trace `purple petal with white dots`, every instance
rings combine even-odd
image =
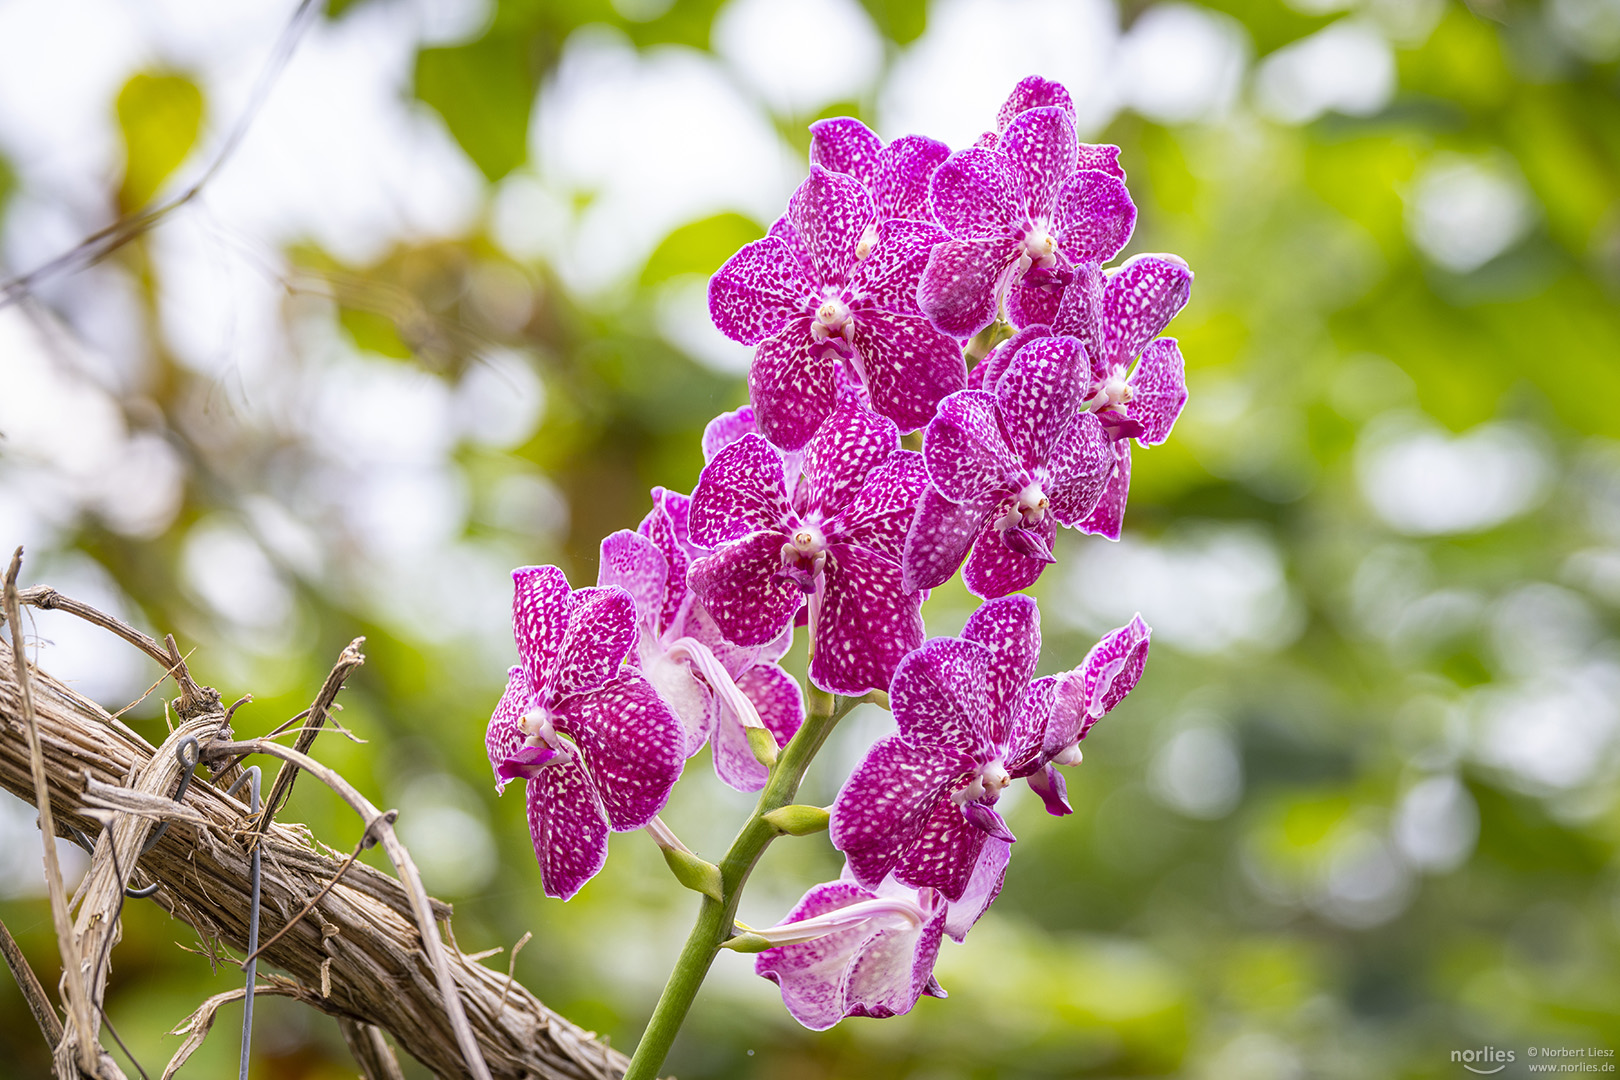
[[[526,803],[529,826],[545,894],[567,901],[606,864],[609,828],[595,785],[576,762],[564,762],[545,768],[527,783]]]
[[[935,224],[919,221],[893,220],[884,222],[877,228],[877,242],[865,259],[858,263],[852,275],[851,291],[857,298],[857,319],[868,306],[899,314],[919,314],[916,291],[932,248],[951,238]]]
[[[1056,195],[1054,219],[1060,247],[1064,254],[1075,263],[1091,262],[1100,264],[1111,260],[1129,241],[1136,219],[1136,209],[1122,180],[1098,170],[1083,170],[1066,179]]]
[[[888,144],[878,154],[877,165],[871,185],[881,219],[931,220],[929,186],[933,175],[950,154],[949,147],[939,141],[919,135],[906,135]]]
[[[1019,178],[1008,162],[992,151],[972,148],[953,154],[937,168],[930,183],[929,200],[934,219],[956,239],[1012,238],[1023,223],[1024,210]]]
[[[985,599],[993,599],[1032,586],[1037,580],[1050,560],[1021,553],[1008,546],[998,529],[990,528],[980,533],[963,569],[963,582],[971,593]],[[1055,536],[1056,517],[1048,513],[1040,524],[1022,531],[1031,533],[1042,542],[1048,551]]]
[[[495,772],[497,793],[503,791],[509,777],[502,774],[501,766],[518,752],[527,738],[518,723],[534,702],[534,696],[523,668],[515,665],[509,671],[508,683],[493,713],[486,730],[486,752],[492,768]]]
[[[700,546],[712,548],[760,531],[781,531],[792,513],[784,491],[783,465],[780,452],[759,435],[746,435],[719,453],[703,470],[693,496],[688,525],[693,539]]]
[[[1049,453],[1047,472],[1050,479],[1045,492],[1050,501],[1050,511],[1065,527],[1076,527],[1096,508],[1106,489],[1115,467],[1115,445],[1094,412],[1076,413]]]
[[[901,736],[916,744],[950,748],[988,760],[993,755],[986,681],[994,654],[985,645],[964,639],[943,637],[931,639],[904,658],[896,671],[889,689],[891,706]]]
[[[672,491],[659,486],[650,491],[655,508],[662,510],[677,546],[689,558],[705,550],[692,543],[689,529],[690,495]],[[658,534],[658,530],[647,527],[645,518],[641,532],[659,543],[662,551],[664,542]],[[670,555],[666,549],[666,559]]]
[[[810,299],[814,286],[799,258],[787,242],[779,237],[768,236],[744,246],[725,263],[710,280],[708,291],[710,313],[715,326],[728,337],[743,344],[755,344],[779,331],[790,319],[803,314],[814,306]]]
[[[981,848],[968,882],[959,900],[950,903],[944,929],[954,940],[961,942],[972,927],[990,906],[1001,890],[1010,856],[1011,843],[987,838]]]
[[[717,453],[746,434],[758,434],[759,430],[754,409],[750,404],[736,410],[720,414],[706,424],[702,439],[702,445],[705,462],[712,461]]]
[[[792,322],[780,333],[758,344],[747,379],[760,433],[784,450],[796,450],[804,445],[836,403],[838,395],[837,361],[828,357],[811,335],[811,320],[803,319]]]
[[[638,533],[649,541],[663,557],[667,570],[654,627],[660,635],[680,621],[689,593],[687,582],[690,543],[682,540],[690,497],[668,492],[660,487],[652,490],[653,507],[638,526]],[[674,515],[680,514],[679,526]]]
[[[930,481],[942,496],[953,502],[977,500],[991,493],[1001,494],[1017,481],[1020,462],[1007,443],[998,414],[995,395],[982,391],[967,390],[950,395],[941,402],[937,414],[927,427],[922,450]]]
[[[966,775],[975,765],[970,755],[942,747],[921,747],[897,736],[887,736],[875,742],[839,792],[831,810],[830,837],[833,846],[847,855],[849,871],[856,881],[869,888],[876,887],[895,866],[903,850],[911,845],[941,800],[955,809],[947,794],[949,786]]]
[[[832,545],[824,572],[825,587],[813,635],[813,652],[809,673],[810,681],[825,692],[852,696],[887,687],[900,658],[923,642],[920,592],[905,588],[899,562],[852,543]]]
[[[548,565],[523,567],[511,571],[514,582],[513,626],[519,660],[527,673],[531,687],[539,694],[547,693],[554,677],[567,627],[568,599],[570,588],[565,575],[558,567]]]
[[[1010,237],[948,241],[933,248],[919,284],[917,299],[921,311],[942,332],[956,338],[972,337],[991,323],[997,316],[998,296],[1019,256],[1019,243]]]
[[[1061,107],[1043,106],[1024,110],[1013,119],[999,137],[996,150],[1018,175],[1029,215],[1036,219],[1046,218],[1051,214],[1060,185],[1075,169],[1079,143],[1071,117]]]
[[[1126,177],[1125,172],[1118,162],[1120,147],[1109,144],[1087,144],[1081,143],[1078,150],[1077,170],[1098,170],[1124,181]]]
[[[598,789],[602,804],[613,830],[624,831],[643,827],[662,809],[682,771],[686,756],[686,732],[681,722],[646,679],[636,672],[628,672],[612,682],[559,703],[555,711],[557,730],[573,738],[583,757],[586,768]]]
[[[781,553],[786,537],[780,532],[761,532],[729,544],[691,564],[689,583],[726,638],[739,646],[764,645],[777,637],[789,626],[805,599],[797,586],[779,575],[782,566]]]
[[[1149,342],[1129,380],[1134,395],[1128,409],[1130,417],[1142,426],[1136,438],[1141,445],[1158,445],[1166,440],[1187,399],[1183,359],[1176,340],[1172,338],[1158,338]]]
[[[855,325],[855,345],[861,357],[872,407],[895,422],[902,431],[910,432],[922,427],[932,418],[941,398],[965,386],[967,371],[962,349],[954,338],[936,329],[925,316],[866,311],[858,316]]]
[[[1120,538],[1129,489],[1131,458],[1129,439],[1120,439],[1113,442],[1114,464],[1103,493],[1093,511],[1075,527],[1085,532],[1114,540]]]
[[[846,284],[855,261],[856,248],[866,227],[875,221],[875,207],[866,186],[859,179],[812,164],[808,175],[790,199],[786,215],[809,252],[818,285],[841,286]]]
[[[969,383],[971,388],[993,391],[1000,376],[1022,348],[1032,341],[1049,336],[1054,332],[1047,326],[1038,324],[1024,327],[1008,339],[999,344],[971,371]]]
[[[1086,692],[1087,712],[1092,721],[1110,711],[1134,688],[1142,673],[1150,646],[1151,630],[1138,613],[1128,624],[1106,634],[1088,653],[1081,667]],[[1078,737],[1084,736],[1088,723]]]
[[[1017,84],[998,112],[996,123],[996,131],[1004,131],[1016,116],[1028,110],[1041,107],[1054,107],[1065,113],[1072,122],[1076,116],[1071,97],[1062,84],[1036,76],[1028,76]]]
[[[937,888],[949,901],[958,902],[963,898],[985,844],[990,838],[986,832],[968,820],[953,799],[947,797],[938,801],[916,837],[903,851],[893,870],[898,881],[916,888]],[[989,814],[994,815],[994,811],[984,807]]]
[[[1000,747],[1007,742],[1015,709],[1020,703],[1024,689],[1034,675],[1041,651],[1040,615],[1036,600],[1026,595],[1015,595],[985,602],[970,616],[962,632],[963,639],[981,644],[991,652],[985,675],[990,722],[989,742]]]
[[[929,486],[921,454],[915,451],[897,451],[870,472],[849,504],[837,518],[827,524],[829,535],[836,535],[844,542],[858,545],[898,564],[903,556],[906,537],[919,501]]]
[[[1141,254],[1134,256],[1109,273],[1103,300],[1104,335],[1107,343],[1109,363],[1121,367],[1126,366],[1140,354],[1147,343],[1158,336],[1189,300],[1192,274],[1185,263],[1175,256]]]
[[[967,556],[975,538],[988,526],[995,502],[986,497],[955,504],[930,487],[924,494],[907,533],[903,560],[904,582],[908,588],[931,589],[945,584],[955,573]]]
[[[1066,337],[1046,337],[1031,342],[1018,352],[994,386],[995,399],[1010,447],[1024,466],[1030,469],[1047,460],[1055,443],[1069,425],[1090,381],[1085,349],[1076,338]]]
[[[1007,320],[1015,327],[1048,326],[1054,321],[1062,304],[1064,285],[1073,272],[1066,268],[1058,268],[1051,271],[1027,273],[1009,287],[1006,299]],[[1035,281],[1038,273],[1049,273],[1055,280],[1043,283]]]
[[[1060,676],[1049,676],[1030,682],[1023,690],[1015,707],[1004,762],[1014,779],[1030,776],[1043,766],[1051,754],[1061,749],[1061,745],[1049,747],[1049,735],[1053,730],[1053,715],[1060,705],[1079,709],[1083,696],[1078,680],[1071,673]]]
[[[1109,376],[1103,325],[1103,302],[1107,277],[1098,264],[1087,262],[1076,266],[1070,282],[1064,289],[1058,310],[1052,321],[1052,333],[1074,336],[1084,344],[1091,362],[1093,378],[1101,379]]]
[[[846,395],[804,448],[803,485],[795,500],[801,516],[819,510],[826,518],[834,515],[852,500],[870,472],[899,449],[899,434],[893,422],[869,409],[855,395]]]
[[[638,618],[649,628],[656,628],[662,614],[666,588],[670,574],[668,561],[655,543],[647,537],[629,530],[619,530],[604,538],[600,546],[598,586],[618,586],[630,594],[634,601]]]
[[[587,587],[572,591],[567,602],[567,630],[560,649],[556,673],[550,689],[557,698],[593,688],[614,677],[634,648],[637,637],[635,602],[629,593],[618,587]]]
[[[814,121],[809,127],[811,136],[809,152],[810,162],[832,172],[848,174],[867,186],[872,187],[882,140],[859,120],[847,116]]]

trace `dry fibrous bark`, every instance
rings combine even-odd
[[[180,803],[171,799],[183,767],[173,750],[187,734],[197,737],[206,756],[209,743],[231,739],[217,695],[202,692],[162,749],[50,676],[34,668],[30,679],[52,809],[60,831],[71,826],[94,838],[98,852],[111,842],[117,857],[97,860],[81,889],[77,950],[86,959],[85,978],[100,992],[116,959],[116,912],[122,885],[160,884],[153,899],[203,937],[245,951],[248,934],[250,817],[247,805],[206,781],[193,781]],[[458,1044],[404,886],[365,863],[353,863],[306,915],[273,942],[269,940],[329,884],[345,861],[339,853],[315,847],[304,827],[273,822],[262,838],[262,960],[288,974],[301,990],[294,996],[338,1018],[372,1075],[389,1076],[379,1030],[437,1074],[453,1078],[472,1075]],[[508,975],[484,967],[445,942],[446,965],[482,1056],[495,1078],[603,1080],[622,1076],[627,1059],[548,1008]],[[31,803],[36,803],[22,718],[21,689],[9,650],[0,650],[0,785]],[[172,823],[150,852],[139,852],[160,817]],[[433,917],[447,921],[450,908],[432,900]],[[103,818],[114,822],[102,837]]]

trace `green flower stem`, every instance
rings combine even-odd
[[[860,698],[837,699],[812,687],[809,692],[809,710],[804,724],[782,752],[753,811],[720,864],[724,901],[704,897],[694,926],[625,1073],[625,1080],[655,1080],[674,1040],[721,945],[732,936],[734,919],[743,887],[764,850],[781,832],[765,819],[769,813],[794,802],[806,770],[839,719],[861,702]]]

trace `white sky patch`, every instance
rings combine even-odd
[[[1490,638],[1499,668],[1516,677],[1531,677],[1541,673],[1576,667],[1589,656],[1602,635],[1602,628],[1587,602],[1577,594],[1557,586],[1543,583],[1530,583],[1516,588],[1497,601],[1491,609]]]
[[[530,139],[531,152],[549,189],[563,194],[589,197],[558,257],[558,270],[572,289],[597,294],[639,269],[657,244],[677,226],[723,211],[739,211],[765,224],[777,218],[806,168],[786,147],[763,112],[740,93],[713,58],[684,46],[657,46],[639,54],[623,35],[605,26],[588,26],[570,35],[557,70],[540,93]]]
[[[926,134],[961,150],[994,126],[997,111],[1018,81],[1032,73],[1064,83],[1075,102],[1082,137],[1101,128],[1119,107],[1112,67],[1118,35],[1116,8],[1106,0],[938,0],[930,6],[927,32],[897,59],[879,95],[880,132],[889,140],[909,133]]]
[[[1159,800],[1185,816],[1201,819],[1218,819],[1230,813],[1241,799],[1244,783],[1240,750],[1236,741],[1223,725],[1200,718],[1182,728],[1169,738],[1157,752],[1149,768],[1150,789]]]
[[[1073,605],[1059,606],[1058,613],[1088,630],[1100,631],[1126,623],[1138,611],[1153,629],[1155,639],[1191,653],[1214,654],[1245,647],[1269,651],[1286,647],[1303,628],[1303,611],[1288,585],[1280,551],[1266,532],[1254,526],[1203,524],[1159,543],[1128,537],[1116,544],[1087,540],[1081,550],[1062,560],[1068,567],[1062,586]]]
[[[108,709],[117,710],[133,701],[163,672],[128,644],[102,629],[64,612],[25,609],[23,615],[24,639],[30,646],[30,655],[47,672]],[[133,610],[111,575],[98,563],[77,552],[25,560],[22,584],[49,583],[63,593],[149,631],[142,617]]]
[[[811,115],[829,103],[858,99],[872,85],[882,67],[884,44],[868,13],[854,0],[731,0],[718,12],[711,30],[711,46],[775,111],[792,116]]]
[[[1260,107],[1267,114],[1286,123],[1308,123],[1329,110],[1356,116],[1367,116],[1381,111],[1392,98],[1397,84],[1393,52],[1386,38],[1369,22],[1350,17],[1334,23],[1316,33],[1273,52],[1261,61],[1256,72],[1256,90]]]
[[[1351,826],[1337,839],[1321,870],[1312,905],[1333,921],[1355,929],[1364,929],[1383,924],[1398,916],[1410,900],[1412,892],[1411,872],[1391,843],[1374,830]]]
[[[1484,688],[1474,696],[1475,752],[1479,759],[1508,773],[1529,790],[1544,793],[1577,787],[1603,775],[1620,733],[1620,664],[1612,660],[1596,660],[1575,668],[1558,670],[1519,683]]]
[[[485,353],[465,371],[454,389],[452,407],[456,429],[462,438],[474,444],[497,449],[510,449],[527,441],[539,425],[545,406],[544,386],[527,356],[510,351],[498,350]]]
[[[1509,249],[1525,236],[1535,221],[1535,208],[1526,184],[1509,162],[1496,158],[1472,159],[1450,154],[1437,155],[1417,177],[1407,198],[1406,229],[1413,243],[1431,260],[1456,273],[1470,273]]]
[[[286,624],[293,612],[293,594],[259,544],[239,526],[223,518],[210,518],[198,523],[188,533],[180,562],[188,587],[216,613],[234,624],[249,630],[268,631]]]
[[[1373,422],[1364,429],[1355,451],[1356,472],[1363,496],[1386,524],[1407,535],[1440,535],[1481,531],[1497,526],[1533,508],[1547,496],[1553,461],[1536,432],[1506,422],[1490,422],[1453,437],[1419,414],[1396,413]]]
[[[1120,42],[1115,79],[1128,107],[1154,120],[1173,125],[1224,115],[1236,102],[1250,49],[1248,36],[1242,25],[1230,17],[1187,4],[1169,3],[1152,7],[1136,21]]]
[[[712,370],[725,375],[747,375],[756,348],[732,341],[715,327],[709,313],[707,297],[708,278],[701,275],[681,275],[670,280],[661,287],[655,302],[655,317],[659,331],[666,340]]]
[[[1575,53],[1593,62],[1602,63],[1620,56],[1620,0],[1550,0],[1543,10],[1546,19],[1557,38]]]
[[[38,809],[4,790],[0,790],[0,899],[28,899],[46,896],[42,843],[37,823]],[[57,853],[66,890],[73,892],[89,866],[89,855],[71,841],[58,838]]]

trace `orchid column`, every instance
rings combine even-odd
[[[1028,589],[1054,560],[1057,525],[1118,539],[1129,489],[1130,445],[1164,442],[1186,398],[1179,347],[1160,333],[1188,299],[1192,274],[1177,257],[1136,255],[1117,268],[1104,267],[1127,246],[1136,217],[1115,147],[1081,144],[1063,87],[1032,76],[1016,86],[989,133],[961,152],[914,135],[887,144],[849,117],[813,124],[809,175],[765,237],[740,249],[711,279],[710,314],[724,334],[755,347],[748,407],[715,418],[703,437],[706,466],[691,496],[656,488],[647,519],[604,540],[597,587],[573,589],[555,566],[515,571],[514,628],[520,658],[485,737],[498,785],[523,778],[544,891],[566,900],[603,866],[609,831],[646,829],[681,883],[702,895],[697,920],[625,1075],[654,1078],[720,950],[757,953],[756,972],[779,985],[788,1013],[818,1031],[849,1017],[890,1017],[944,992],[932,972],[945,938],[961,941],[999,893],[1015,841],[1000,800],[1026,784],[1054,816],[1070,813],[1061,767],[1079,765],[1083,738],[1138,682],[1151,636],[1141,617],[1107,634],[1072,671],[1039,679],[1040,612]],[[734,922],[740,896],[761,854],[777,836],[826,832],[847,863],[841,880],[813,885],[780,925],[750,929]],[[714,863],[689,849],[657,818],[689,758],[707,745],[722,782],[760,795],[729,850]],[[829,809],[796,804],[800,782],[839,719],[862,700],[892,707],[899,730],[871,746]],[[922,613],[928,590],[946,583],[964,563],[967,589],[984,600],[959,637],[926,639]],[[799,627],[807,634],[808,686],[801,689],[779,664]],[[920,452],[901,436],[921,432]]]

